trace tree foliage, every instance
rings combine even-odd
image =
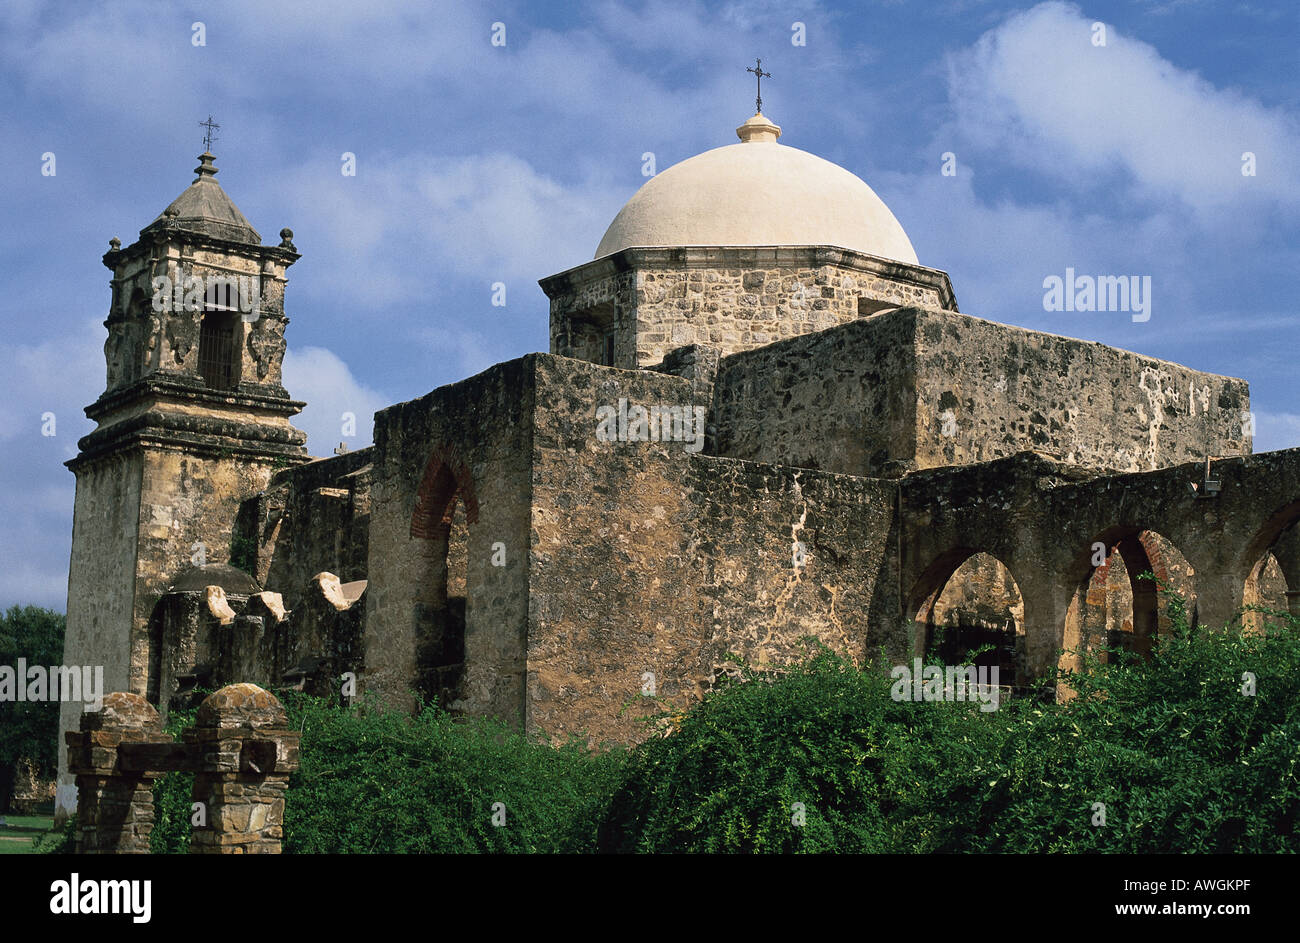
[[[57,701],[21,701],[0,699],[0,816],[8,810],[19,763],[25,761],[32,763],[38,776],[51,778],[57,771],[59,716],[60,707]],[[25,659],[27,665],[46,668],[62,664],[66,620],[64,614],[33,606],[13,606],[0,616],[0,665],[17,671],[19,659]],[[15,678],[17,684],[25,684],[26,678]]]

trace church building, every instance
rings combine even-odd
[[[126,247],[111,241],[105,392],[85,411],[98,427],[79,442],[65,663],[105,666],[105,691],[137,692],[164,710],[233,681],[357,696],[372,692],[401,709],[429,700],[461,715],[491,715],[548,738],[582,735],[595,745],[641,739],[647,698],[686,708],[740,659],[771,668],[805,657],[812,639],[863,665],[901,663],[935,650],[952,664],[988,641],[1008,695],[1053,697],[1049,669],[1070,662],[1062,649],[1110,641],[1144,653],[1168,622],[1149,571],[1188,598],[1200,621],[1220,625],[1246,603],[1265,601],[1300,612],[1300,449],[1252,456],[1247,383],[1092,342],[1022,329],[962,313],[947,273],[920,262],[901,224],[872,189],[849,171],[781,141],[782,129],[759,112],[735,129],[739,141],[698,154],[648,179],[614,218],[591,259],[540,281],[550,304],[550,352],[528,354],[375,414],[373,446],[324,458],[309,457],[291,419],[303,406],[280,383],[288,320],[287,270],[300,258],[288,228],[268,246],[219,184],[212,153],[201,154],[194,182]],[[63,704],[62,730],[76,730],[81,704]],[[76,802],[65,762],[59,803]]]

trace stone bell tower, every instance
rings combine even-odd
[[[278,246],[262,246],[260,237],[215,179],[212,153],[201,154],[194,182],[125,248],[114,238],[102,262],[112,273],[106,344],[106,391],[85,411],[98,427],[79,442],[79,455],[66,464],[77,476],[64,664],[104,666],[104,690],[146,694],[151,669],[157,671],[157,640],[151,643],[149,625],[153,607],[179,572],[196,564],[239,563],[239,549],[231,544],[238,502],[264,488],[275,470],[306,461],[305,435],[289,423],[304,404],[290,399],[280,381],[286,319],[283,302],[287,268],[299,258],[287,228]],[[76,792],[61,755],[59,810],[70,809]],[[61,731],[78,729],[81,703],[62,705]]]

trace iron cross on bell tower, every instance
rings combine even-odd
[[[764,76],[770,78],[771,74],[763,71],[761,68],[761,59],[756,59],[756,66],[745,70],[756,75],[757,85],[756,110],[758,114],[761,114],[761,80]]]
[[[204,139],[204,143],[205,151],[210,152],[212,143],[216,140],[216,136],[214,132],[220,128],[220,125],[214,122],[210,114],[205,122],[199,122],[198,124],[206,128]]]

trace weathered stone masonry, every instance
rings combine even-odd
[[[774,150],[780,130],[758,115],[739,130],[743,144],[707,152],[708,174],[690,161],[609,228],[600,258],[541,281],[550,303],[551,353],[532,353],[376,413],[373,447],[313,461],[289,418],[302,407],[280,386],[286,269],[299,258],[289,230],[267,247],[216,183],[206,154],[195,182],[125,250],[117,242],[103,261],[114,271],[105,394],[86,411],[99,423],[70,465],[77,476],[66,661],[103,665],[115,712],[84,723],[69,706],[62,722],[75,751],[62,776],[62,808],[80,771],[86,848],[147,847],[147,779],[185,757],[222,824],[195,848],[271,850],[295,746],[265,691],[227,689],[190,742],[167,745],[155,715],[220,685],[288,686],[333,697],[345,681],[405,709],[423,698],[460,714],[496,716],[533,733],[600,744],[639,740],[647,684],[666,706],[686,708],[740,657],[774,667],[802,656],[808,636],[856,661],[905,659],[941,641],[953,659],[993,636],[1011,688],[1038,693],[1061,648],[1113,642],[1142,655],[1167,626],[1155,590],[1135,577],[1150,569],[1190,599],[1195,620],[1216,625],[1258,600],[1300,608],[1300,449],[1251,456],[1248,384],[1113,348],[961,315],[946,273],[921,266],[893,215],[863,182],[811,155]],[[223,310],[157,312],[150,302],[151,277],[209,272],[260,278],[261,313],[247,320]],[[636,424],[638,409],[653,416],[704,413],[704,442]],[[597,437],[599,411],[623,415],[622,436]],[[809,238],[811,224],[842,236],[843,246]],[[673,233],[672,244],[641,244],[646,234]],[[266,776],[265,739],[279,744]],[[131,821],[109,840],[100,825]]]

